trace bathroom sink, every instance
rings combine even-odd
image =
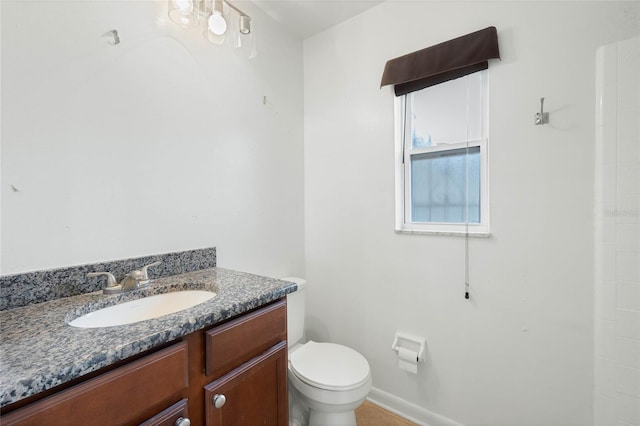
[[[205,302],[215,297],[216,293],[202,290],[186,290],[154,295],[103,308],[79,317],[67,323],[72,326],[82,328],[95,328],[108,327],[129,324],[159,317],[184,310]]]

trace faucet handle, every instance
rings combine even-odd
[[[142,280],[149,280],[148,274],[147,270],[149,267],[156,266],[162,263],[161,261],[157,261],[147,265],[143,266],[140,270],[142,272],[143,276]]]
[[[103,275],[107,275],[107,288],[112,287],[114,287],[118,285],[117,281],[113,274],[109,272],[89,272],[91,273],[87,273],[87,277],[95,277]]]

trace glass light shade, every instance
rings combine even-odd
[[[235,51],[240,55],[245,57],[249,59],[254,59],[257,55],[256,37],[253,30],[250,34],[246,34],[238,33],[237,42],[235,47]]]
[[[217,45],[224,45],[226,40],[226,34],[218,35],[213,33],[208,29],[210,28],[206,28],[204,31],[203,35],[205,39],[206,39],[211,43]]]
[[[222,15],[220,11],[214,10],[208,20],[208,27],[211,32],[216,35],[221,35],[225,33],[227,29],[227,23],[225,19]]]
[[[173,5],[174,5],[177,12],[182,14],[185,15],[192,13],[194,8],[192,0],[172,0]]]
[[[168,0],[168,16],[172,22],[184,28],[190,28],[195,27],[199,24],[197,15],[194,9],[194,0]]]

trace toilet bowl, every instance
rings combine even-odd
[[[321,343],[313,341],[303,342],[304,306],[304,296],[306,289],[306,282],[299,278],[282,278],[298,284],[298,291],[287,296],[289,356],[288,368],[290,415],[290,425],[294,426],[356,426],[354,410],[364,402],[372,386],[370,367],[363,355],[348,347],[333,343]]]
[[[369,364],[363,356],[354,350],[345,346],[331,343],[319,343],[311,341],[297,347],[290,351],[288,369],[289,384],[295,389],[297,398],[302,405],[302,412],[308,410],[308,424],[312,426],[319,425],[356,425],[354,410],[363,403],[371,388],[371,378]]]

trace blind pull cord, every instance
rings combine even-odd
[[[469,101],[470,103],[469,94],[469,78],[466,78],[467,85],[466,122],[466,138],[465,161],[465,245],[464,243],[465,251],[465,276],[464,280],[465,288],[465,299],[470,300],[469,263],[469,157]]]
[[[402,115],[404,119],[402,130],[402,163],[404,166],[405,162],[405,157],[407,126],[408,121],[407,116],[407,106],[409,94],[405,94],[404,96],[403,94],[404,99],[404,103],[403,108]]]

